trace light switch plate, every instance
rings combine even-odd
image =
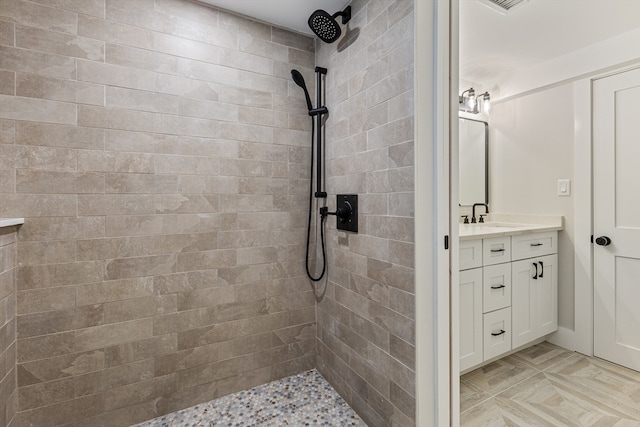
[[[569,179],[559,179],[557,185],[557,195],[560,196],[570,196],[571,194],[571,180]]]

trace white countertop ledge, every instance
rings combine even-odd
[[[550,216],[517,214],[507,214],[495,213],[487,216],[485,223],[467,224],[459,223],[459,240],[470,240],[491,237],[498,237],[522,234],[530,232],[537,232],[558,231],[564,229],[564,218],[561,216]]]
[[[24,218],[0,218],[0,228],[4,227],[8,227],[18,225],[24,224]]]

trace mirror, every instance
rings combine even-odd
[[[488,122],[464,118],[459,118],[459,202],[461,206],[470,206],[476,203],[489,203],[488,196]]]

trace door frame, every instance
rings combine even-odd
[[[452,398],[460,398],[452,395],[450,291],[452,280],[450,274],[451,256],[455,251],[444,247],[445,235],[451,243],[455,237],[451,235],[450,182],[450,161],[451,131],[457,132],[457,47],[450,46],[452,36],[457,39],[457,30],[451,31],[451,11],[456,8],[459,0],[414,0],[415,10],[414,69],[415,123],[414,160],[415,232],[416,378],[416,426],[441,426],[452,425]],[[453,116],[456,120],[455,125],[451,125]]]

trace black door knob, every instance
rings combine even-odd
[[[607,246],[611,244],[611,240],[609,237],[605,236],[600,236],[595,239],[595,243],[598,245],[603,246]]]

